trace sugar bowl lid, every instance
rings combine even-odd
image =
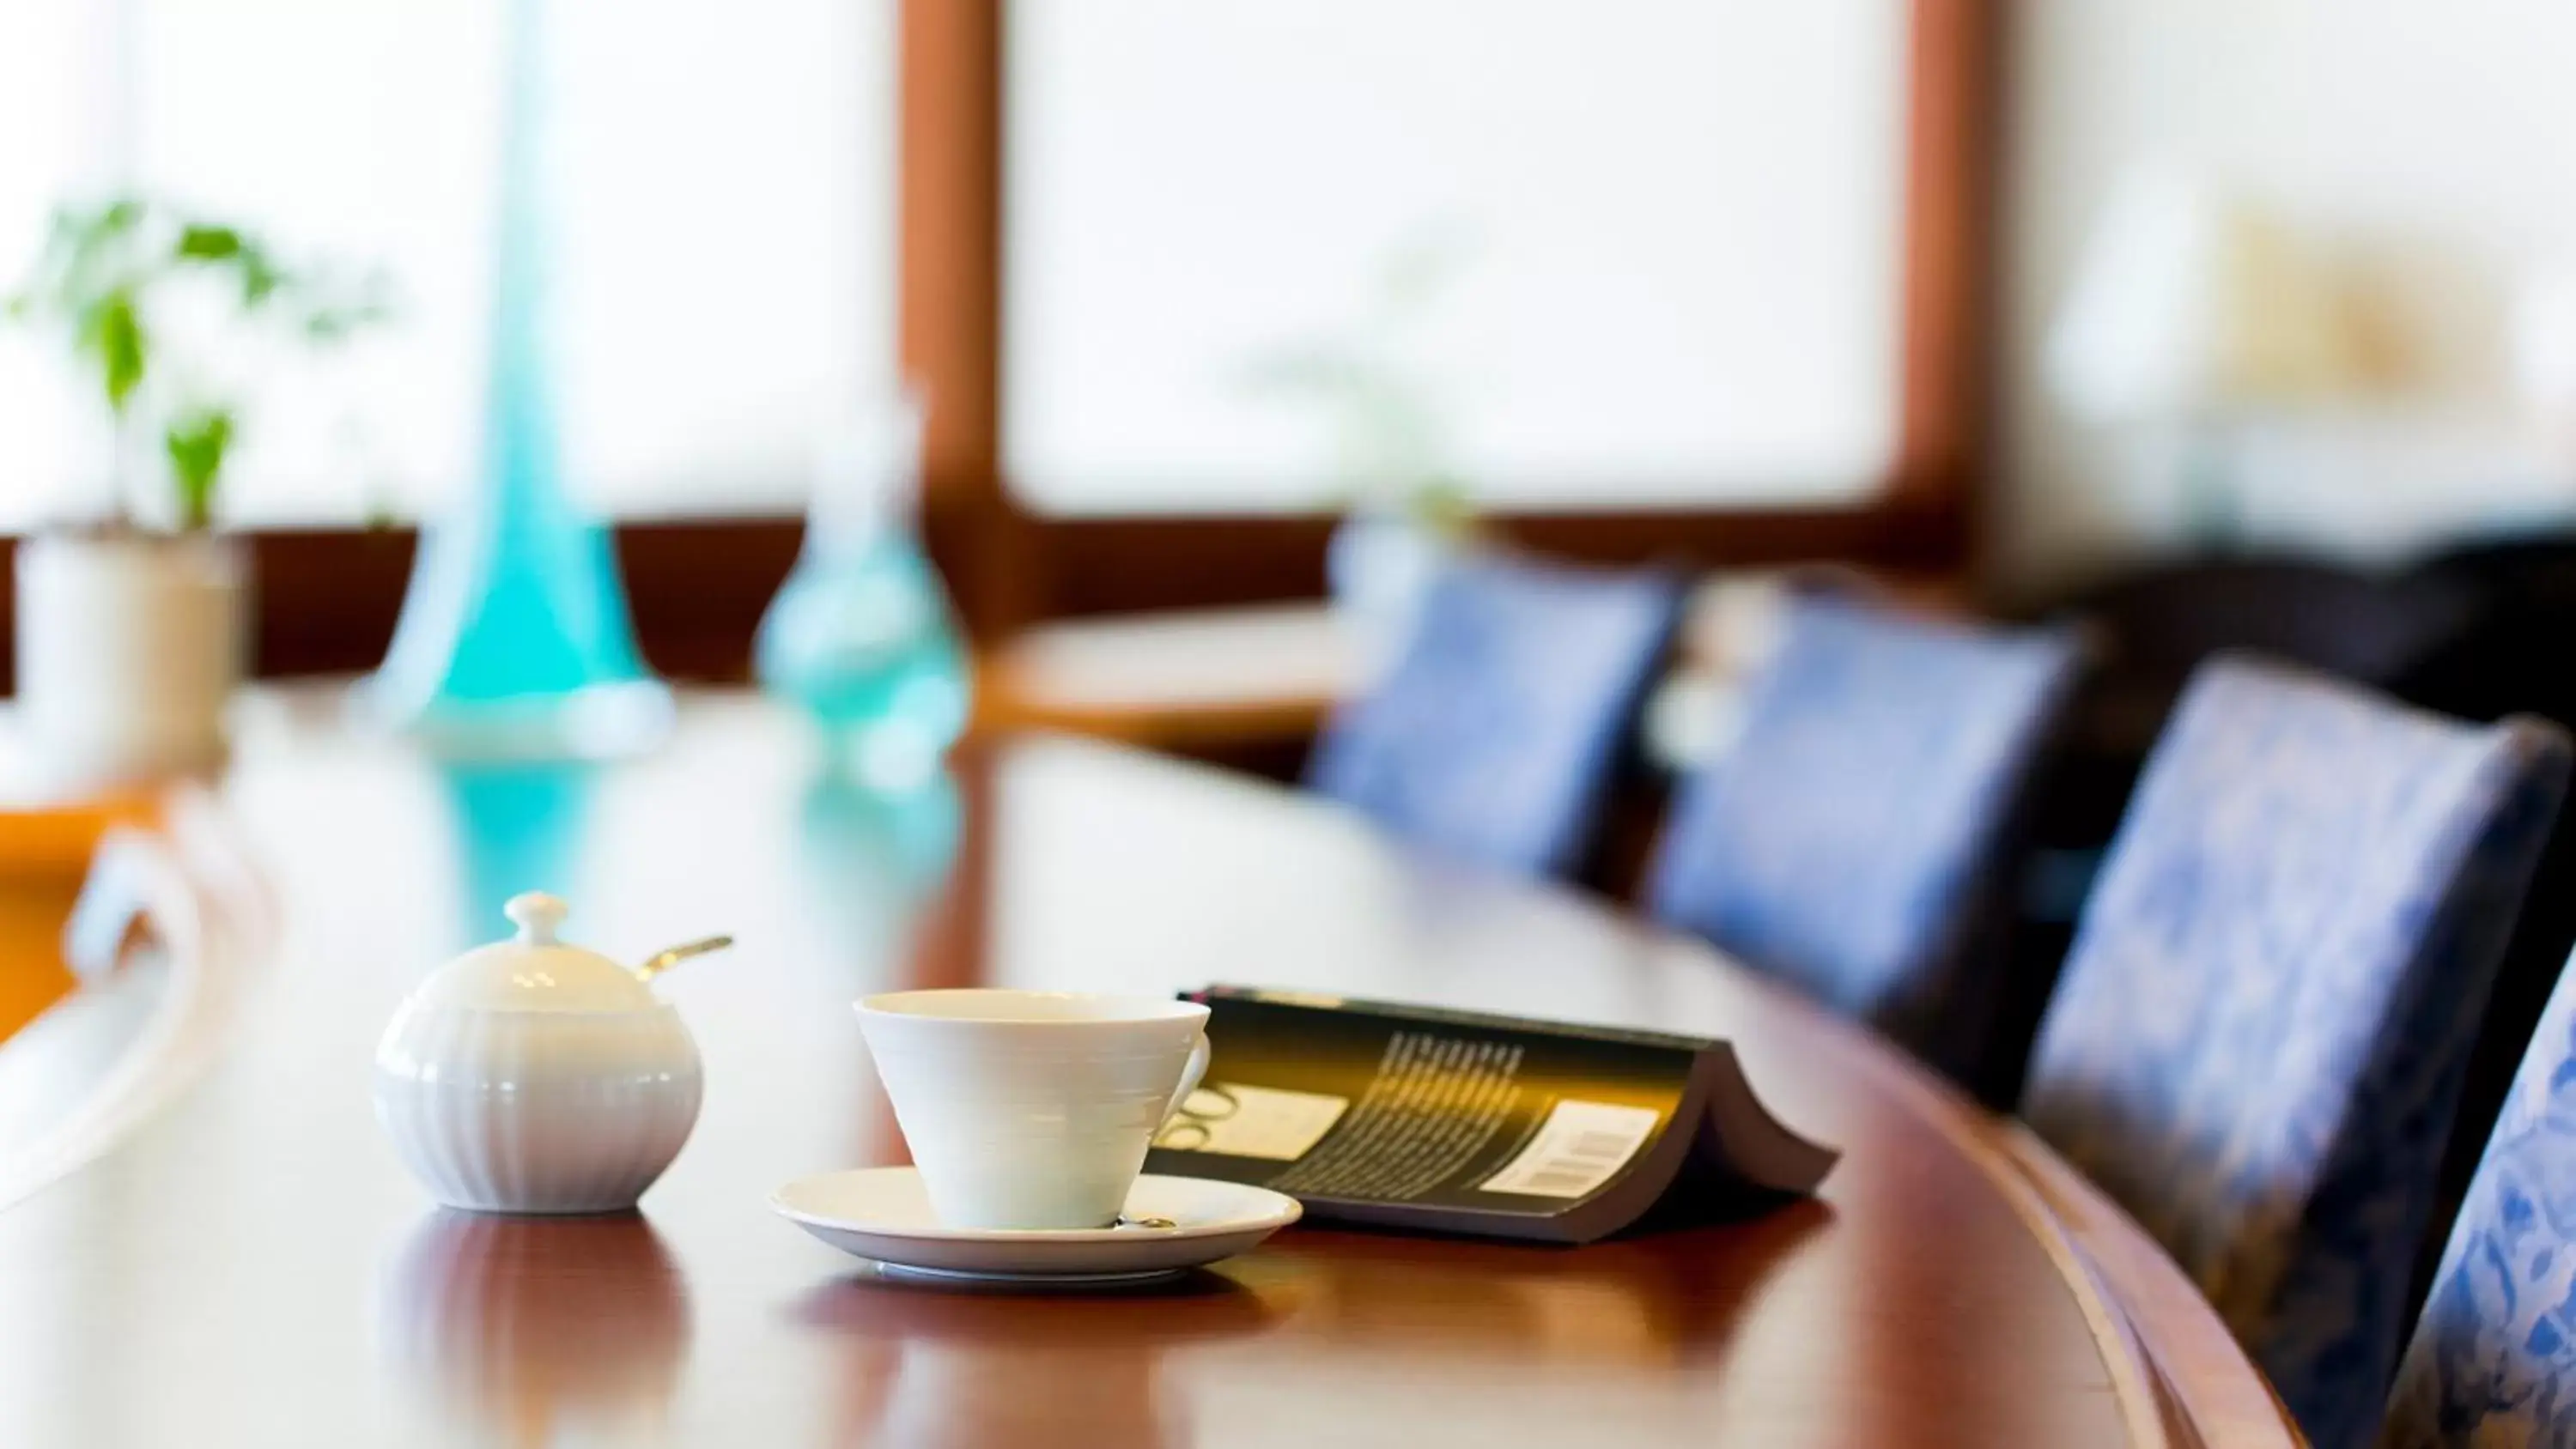
[[[513,939],[487,944],[456,957],[434,971],[413,996],[415,1007],[494,1012],[571,1012],[622,1013],[658,1010],[662,1004],[641,974],[600,953],[558,940],[557,931],[571,909],[563,899],[539,891],[511,897],[503,910],[519,930]]]

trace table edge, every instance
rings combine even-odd
[[[1843,1028],[1855,1045],[1848,1058],[1873,1071],[1890,1093],[1940,1134],[1988,1180],[2055,1264],[2093,1334],[2133,1445],[2180,1449],[2307,1449],[2308,1442],[2264,1376],[2205,1297],[2157,1242],[2120,1207],[2018,1120],[1978,1106],[1878,1034],[1807,1005],[1807,1010]]]
[[[1989,1172],[2060,1265],[2095,1329],[2096,1340],[2124,1383],[2123,1401],[2134,1422],[2151,1415],[2156,1441],[2180,1449],[2238,1449],[2238,1445],[2305,1449],[2307,1440],[2281,1400],[2197,1285],[2123,1210],[2019,1121],[2000,1119],[1992,1126],[1979,1155],[1996,1159]]]

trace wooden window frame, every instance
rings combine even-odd
[[[1044,517],[1012,497],[1001,464],[1006,0],[903,0],[901,24],[901,360],[929,400],[924,503],[933,546],[976,633],[994,638],[1033,621],[1071,615],[1313,596],[1322,592],[1324,547],[1335,520],[1325,515]],[[1985,454],[1990,322],[1987,303],[1998,0],[1913,0],[1908,50],[1897,446],[1888,476],[1864,503],[1837,508],[1505,512],[1492,519],[1499,532],[1539,550],[1603,562],[1673,561],[1701,566],[1839,559],[1896,571],[1954,574],[1967,568],[1975,532],[1976,479]]]
[[[1006,0],[899,0],[899,358],[928,400],[923,499],[924,532],[974,638],[988,644],[1034,622],[1073,615],[1309,597],[1322,593],[1324,546],[1335,521],[1327,515],[1042,517],[1021,506],[1008,491],[1001,464]],[[1492,519],[1503,535],[1556,554],[1605,562],[1669,561],[1705,567],[1834,558],[1901,572],[1956,575],[1969,565],[1987,430],[1991,319],[1988,298],[2000,0],[1913,0],[1907,74],[1898,444],[1888,476],[1864,503],[1838,508],[1511,512]],[[652,665],[676,677],[733,679],[746,673],[753,627],[796,555],[802,524],[790,518],[620,523],[615,534],[638,636]],[[254,655],[265,674],[364,670],[382,658],[409,573],[412,529],[259,531],[250,535],[260,591]],[[11,607],[14,548],[0,539],[0,625]],[[11,631],[0,627],[0,675],[7,670]]]

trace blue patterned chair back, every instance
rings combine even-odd
[[[1648,906],[1660,920],[1704,936],[1756,970],[1788,981],[1844,1013],[1870,1022],[1965,1082],[1981,1078],[2002,991],[1992,933],[2010,820],[2069,693],[2079,653],[2065,632],[2010,632],[1918,620],[1829,596],[1799,594],[1790,601],[1778,650],[1750,688],[1734,746],[1680,788],[1649,879]]]
[[[2084,916],[2036,1049],[2024,1114],[2032,1126],[2130,1210],[2196,1280],[2320,1449],[2354,1449],[2372,1434],[2403,1327],[2409,1283],[2466,1062],[2500,953],[2566,783],[2568,744],[2556,727],[2528,720],[2481,728],[2405,709],[2360,689],[2250,662],[2221,659],[2198,671],[2150,758]]]
[[[1376,688],[1345,706],[1325,731],[1308,775],[1311,787],[1370,815],[1384,826],[1437,851],[1516,873],[1559,876],[1579,865],[1630,722],[1678,619],[1682,591],[1664,574],[1605,572],[1482,555],[1447,562],[1429,586],[1408,644]]]
[[[2576,1446],[2576,972],[2562,972],[2518,1072],[2451,1235],[2416,1332],[2399,1369],[2381,1442],[2383,1449],[2471,1449],[2482,1445]]]

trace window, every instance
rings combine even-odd
[[[1854,503],[1878,489],[1896,451],[1908,7],[1899,0],[1023,0],[1007,10],[1003,473],[1038,514],[1233,513],[1324,508],[1370,474],[1447,473],[1497,507],[1602,509]]]
[[[894,0],[551,0],[558,380],[568,479],[596,505],[621,516],[792,511],[802,503],[811,448],[893,376]],[[382,265],[400,308],[394,325],[323,364],[293,364],[258,393],[228,487],[227,518],[249,526],[347,524],[376,513],[415,517],[470,479],[477,464],[505,4],[502,0],[9,0],[0,10],[0,285],[19,276],[57,199],[101,192],[122,172],[142,191],[242,224],[296,254]],[[70,385],[50,348],[12,335],[0,352],[0,530],[88,509],[103,487],[105,445],[91,400]]]
[[[1437,473],[1469,485],[1508,535],[1578,558],[1726,563],[1824,557],[1947,569],[1961,560],[1976,435],[1993,0],[576,0],[545,0],[557,22],[558,380],[571,483],[617,518],[638,631],[666,668],[739,672],[756,617],[794,553],[809,454],[900,369],[930,403],[926,522],[933,553],[979,638],[1064,614],[1312,596],[1334,507],[1365,481]],[[382,653],[409,549],[350,529],[362,517],[419,515],[476,473],[502,18],[518,0],[0,0],[0,278],[15,277],[51,203],[114,176],[258,227],[300,252],[384,263],[405,313],[364,350],[261,397],[231,483],[229,521],[251,527],[261,558],[264,668],[360,668]],[[104,452],[92,408],[32,339],[0,336],[0,539],[97,496]]]

